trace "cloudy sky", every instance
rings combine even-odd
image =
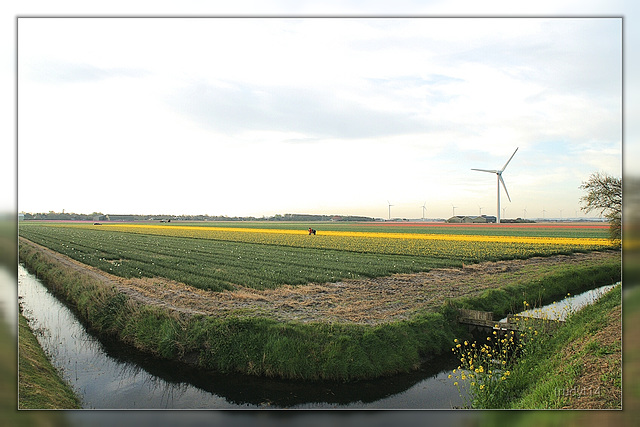
[[[506,217],[579,217],[580,183],[597,171],[621,176],[623,164],[623,13],[583,17],[509,18],[344,17],[250,18],[85,18],[23,17],[17,20],[18,88],[18,211],[199,214],[266,217],[278,213],[353,214],[387,218],[391,203],[391,217],[422,218],[424,204],[429,218],[458,214],[496,214],[496,177],[470,168],[500,169],[518,148],[503,175],[512,202],[501,191]]]

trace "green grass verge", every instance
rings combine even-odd
[[[23,315],[19,314],[19,338],[18,409],[76,409],[81,407],[80,401],[71,388],[62,378],[50,362],[42,349]]]
[[[510,408],[561,408],[568,404],[572,395],[583,392],[580,390],[573,390],[580,376],[588,374],[584,369],[586,357],[594,356],[604,360],[603,356],[620,351],[620,342],[604,345],[592,336],[607,325],[609,313],[621,305],[621,286],[617,286],[594,304],[586,307],[575,314],[550,337],[540,342],[533,352],[518,362],[513,374],[517,381],[510,385],[514,398],[510,403]],[[621,365],[614,366],[586,391],[597,395],[606,409],[620,408],[621,402],[607,392],[607,385],[621,390]],[[572,346],[577,348],[572,350]]]
[[[592,305],[587,306],[569,317],[565,324],[554,330],[553,334],[543,334],[527,344],[525,349],[511,368],[511,373],[506,381],[496,382],[490,392],[492,398],[484,400],[491,403],[490,407],[481,404],[482,400],[473,401],[475,409],[559,409],[567,407],[577,408],[575,398],[587,398],[591,402],[581,408],[604,409],[621,409],[621,391],[622,391],[620,327],[621,286],[618,285]],[[595,335],[610,324],[612,325],[610,335]],[[601,370],[594,374],[594,366]],[[589,379],[581,382],[582,377]]]
[[[17,353],[17,341],[14,331],[0,315],[0,424],[15,427],[64,427],[72,425],[68,418],[66,413],[59,411],[17,411],[18,405],[17,368],[18,364]]]

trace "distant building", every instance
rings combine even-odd
[[[451,223],[496,223],[496,217],[494,216],[480,215],[482,216],[471,216],[457,215],[447,219],[446,222]]]
[[[104,216],[106,221],[119,221],[123,222],[128,221],[133,221],[137,218],[133,215],[128,215],[130,214],[124,215],[120,215],[108,214]]]
[[[24,214],[20,213],[18,213],[18,221],[20,221],[24,220],[25,216]]]

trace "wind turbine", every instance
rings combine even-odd
[[[483,208],[479,205],[478,204],[479,210],[479,215],[482,216],[482,210]]]
[[[502,169],[498,170],[494,170],[476,169],[472,168],[472,170],[481,171],[491,173],[495,173],[497,177],[497,223],[500,223],[500,183],[501,183],[510,201],[511,201],[504,181],[502,177],[503,172],[517,151],[519,147],[518,147],[509,159],[505,164]]]
[[[426,200],[425,202],[422,206],[423,213],[422,211],[423,216],[422,218],[424,222],[425,218],[426,208]]]
[[[455,207],[452,203],[453,216],[455,217],[455,211],[456,205]]]
[[[391,214],[390,216],[391,209],[390,209],[393,205],[388,201],[389,217],[389,221],[391,218]]]

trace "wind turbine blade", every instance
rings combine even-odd
[[[503,168],[499,171],[501,172],[504,171],[507,166],[511,160],[513,158],[519,147],[518,146],[512,155],[509,159],[505,164]]]
[[[471,170],[487,172],[492,173],[497,173],[500,171],[495,170],[491,170],[479,169],[472,168]]]
[[[502,184],[503,187],[509,200],[510,202],[511,200],[508,192],[504,181],[501,174],[499,174],[499,179]]]

